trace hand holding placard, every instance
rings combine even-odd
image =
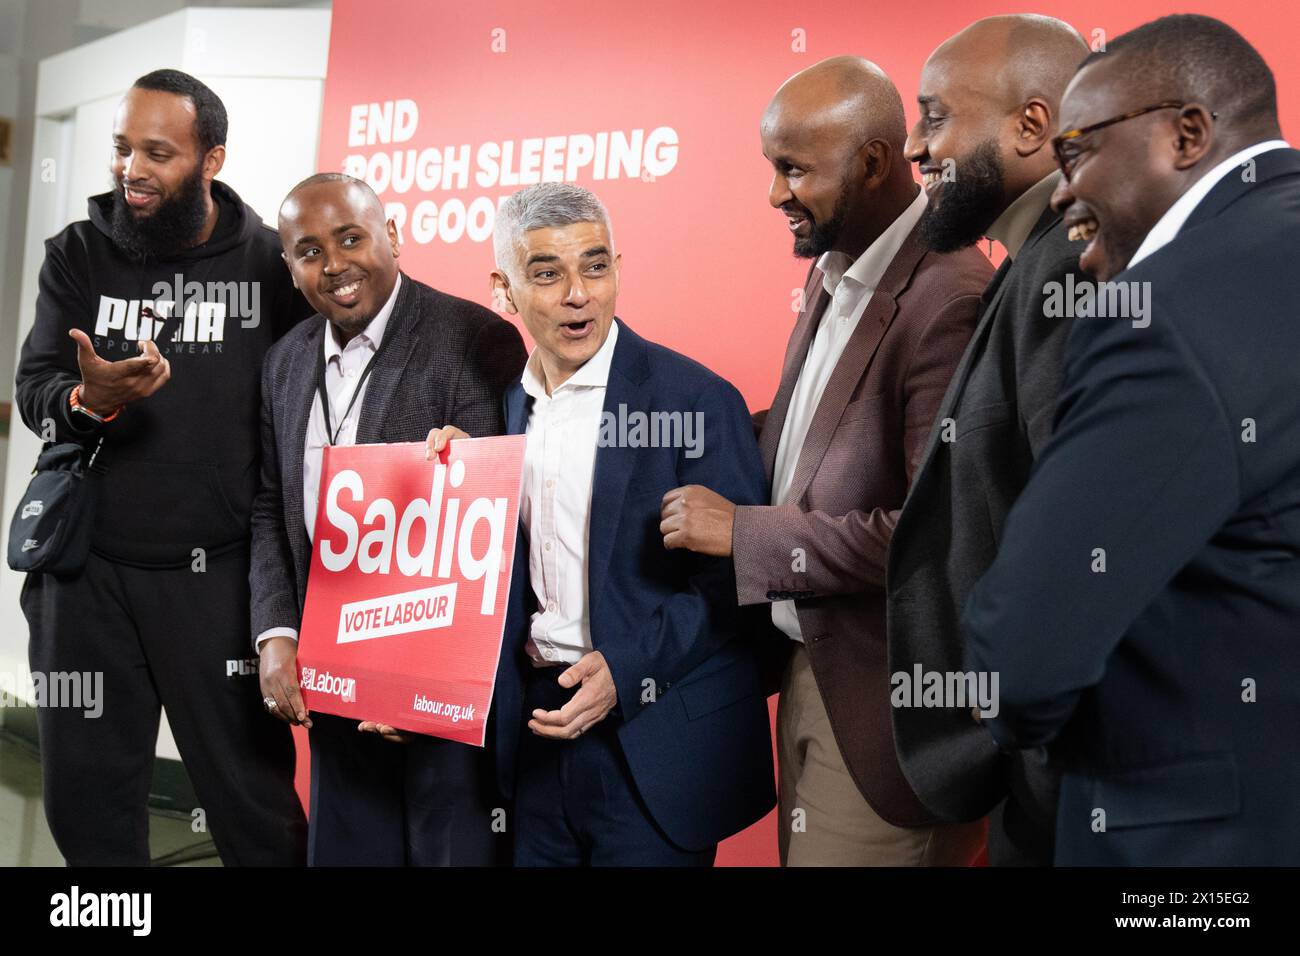
[[[330,446],[324,451],[315,541],[297,657],[304,709],[356,719],[359,730],[399,741],[409,732],[431,734],[482,746],[500,652],[518,523],[518,501],[525,440],[523,435],[473,439],[452,425],[432,430],[425,442],[384,445]]]

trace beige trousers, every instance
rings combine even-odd
[[[797,643],[786,672],[778,705],[777,738],[779,769],[779,845],[782,866],[967,866],[985,844],[985,820],[953,825],[943,824],[911,828],[895,826],[883,820],[863,797],[843,761],[804,646]]]

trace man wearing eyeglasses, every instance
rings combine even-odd
[[[1300,677],[1300,474],[1297,304],[1300,300],[1300,154],[1280,139],[1273,73],[1249,43],[1225,24],[1206,16],[1165,17],[1127,33],[1087,59],[1065,94],[1057,149],[1067,174],[1052,197],[1068,228],[1088,240],[1081,263],[1095,277],[1148,288],[1146,322],[1080,317],[1070,336],[1055,432],[1007,523],[996,562],[975,588],[965,611],[970,666],[1000,672],[1001,711],[984,725],[1007,748],[1052,744],[1063,762],[1055,862],[1074,865],[1295,865],[1300,862]]]
[[[889,670],[893,674],[937,673],[948,676],[963,671],[963,644],[958,620],[972,585],[993,561],[1004,521],[1050,435],[1070,320],[1045,307],[1053,283],[1087,284],[1077,262],[1081,244],[1070,239],[1048,200],[1060,177],[1052,151],[1060,98],[1088,48],[1073,27],[1051,17],[995,16],[976,22],[939,46],[925,64],[919,86],[920,117],[906,143],[906,156],[920,167],[929,199],[921,224],[923,240],[939,252],[970,245],[986,235],[997,240],[1007,255],[985,291],[980,321],[943,399],[920,466],[894,532],[888,566]],[[893,707],[892,719],[901,765],[917,796],[935,815],[952,822],[990,817],[987,852],[993,865],[1047,865],[1051,863],[1057,777],[1041,748],[1003,754],[974,718],[971,703],[953,699],[944,707]]]

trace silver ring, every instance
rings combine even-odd
[[[276,700],[272,697],[264,697],[264,704],[268,712],[275,712],[278,706]]]

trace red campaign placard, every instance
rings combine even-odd
[[[437,461],[426,461],[424,443],[325,447],[312,559],[298,654],[303,696],[308,709],[483,746],[503,633],[512,567],[525,440],[523,435],[453,441]]]

